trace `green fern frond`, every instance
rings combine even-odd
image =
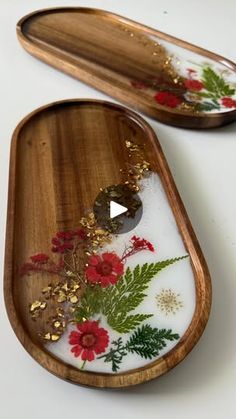
[[[133,271],[128,267],[123,277],[117,283],[106,288],[102,288],[98,285],[94,286],[88,284],[84,294],[78,306],[75,311],[75,320],[79,322],[92,317],[96,314],[100,313],[107,317],[108,324],[115,330],[120,333],[127,333],[136,328],[143,321],[152,316],[152,314],[128,314],[135,310],[142,302],[147,295],[145,292],[148,287],[150,282],[160,271],[182,259],[188,257],[186,256],[170,259],[149,264],[147,263],[141,266],[137,265]]]

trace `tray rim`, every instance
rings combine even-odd
[[[206,326],[210,314],[212,295],[210,274],[206,262],[179,194],[159,142],[154,131],[144,119],[133,111],[122,106],[108,101],[88,99],[68,99],[53,102],[38,108],[22,119],[13,133],[11,147],[9,169],[9,181],[5,255],[4,278],[4,297],[7,314],[13,330],[18,339],[29,354],[42,366],[50,372],[61,378],[74,383],[90,387],[111,388],[127,387],[143,383],[158,377],[170,370],[183,360],[199,340]],[[193,252],[190,258],[196,286],[197,281],[202,281],[202,288],[196,288],[196,307],[190,325],[175,347],[157,360],[151,362],[145,366],[116,374],[81,371],[59,359],[36,344],[24,328],[16,309],[14,302],[12,290],[13,285],[14,231],[14,218],[17,152],[19,134],[23,127],[33,118],[42,112],[49,111],[54,107],[61,106],[69,104],[87,104],[110,107],[127,114],[145,129],[156,149],[156,153],[160,167],[159,175],[181,235],[184,245]],[[197,260],[193,260],[194,253]]]
[[[16,30],[18,39],[23,48],[30,54],[53,67],[77,79],[122,102],[128,106],[132,106],[135,111],[140,111],[147,115],[161,122],[171,125],[186,128],[200,129],[211,128],[227,124],[236,120],[236,108],[226,112],[204,113],[200,113],[196,114],[192,113],[187,114],[180,110],[173,109],[169,110],[165,107],[158,104],[153,105],[141,104],[137,103],[138,92],[129,91],[129,100],[126,99],[127,95],[122,95],[123,88],[116,87],[116,94],[112,94],[115,86],[110,84],[105,78],[103,79],[77,65],[79,57],[75,61],[68,53],[66,61],[65,58],[66,52],[62,53],[60,49],[56,50],[45,45],[40,46],[40,41],[38,44],[28,37],[23,31],[23,27],[27,20],[37,15],[44,14],[51,14],[55,12],[79,12],[91,14],[95,14],[117,20],[124,23],[128,23],[132,27],[156,36],[166,41],[194,52],[218,62],[236,73],[236,63],[220,55],[206,49],[190,43],[181,39],[152,28],[146,25],[112,12],[97,8],[81,7],[56,7],[39,9],[26,15],[19,20],[16,26]]]

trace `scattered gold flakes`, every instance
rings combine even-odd
[[[47,307],[47,305],[46,301],[41,301],[37,300],[30,304],[29,310],[32,318],[33,319],[35,319],[40,316],[42,311]]]
[[[188,102],[184,102],[180,104],[179,108],[186,111],[190,112],[199,113],[199,112],[196,107],[196,104],[186,103]]]
[[[85,254],[88,256],[97,252],[97,249],[111,242],[111,237],[110,233],[106,230],[101,228],[97,225],[97,221],[95,217],[94,213],[91,212],[86,219],[86,217],[81,218],[80,223],[83,227],[85,227],[90,230],[87,236],[89,240],[89,247],[85,250]],[[96,205],[99,206],[99,202],[96,202]],[[101,193],[103,189],[104,188],[100,188]]]
[[[145,160],[144,161],[143,145],[142,147],[130,140],[125,140],[125,144],[131,154],[129,154],[130,162],[128,165],[128,170],[126,174],[126,180],[123,182],[128,185],[133,191],[138,192],[140,191],[139,181],[145,176],[147,175],[150,170],[150,163]]]
[[[55,342],[59,340],[61,336],[56,334],[52,334],[48,332],[42,337],[45,339],[45,340]]]
[[[30,307],[30,311],[32,312],[38,309],[40,309],[41,305],[41,301],[37,301],[37,300],[33,302]]]
[[[179,297],[181,295],[174,292],[170,289],[162,289],[162,291],[158,294],[156,296],[157,307],[163,312],[166,314],[164,315],[174,314],[181,308],[183,307],[183,304]]]
[[[141,34],[137,31],[131,30],[122,24],[118,24],[119,28],[123,31],[128,41],[137,44],[139,44],[142,49],[143,54],[148,61],[148,55],[153,67],[153,76],[157,77],[159,88],[161,79],[164,87],[168,86],[170,88],[177,87],[183,89],[183,85],[180,76],[178,72],[179,63],[177,60],[177,65],[175,64],[176,60],[172,53],[171,56],[165,46],[159,43],[158,40],[147,34]],[[156,88],[156,82],[151,80],[150,78],[146,77],[145,83],[151,88]]]
[[[80,221],[80,224],[84,227],[88,229],[90,229],[94,228],[96,224],[96,220],[94,215],[95,214],[91,212],[91,213],[88,214],[88,217],[82,217]]]
[[[133,142],[129,140],[126,140],[125,142],[126,146],[129,150],[129,151],[133,152],[131,151],[136,151],[140,149],[140,147],[136,144]]]

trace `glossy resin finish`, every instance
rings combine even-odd
[[[209,273],[203,256],[172,178],[164,156],[154,132],[143,119],[131,111],[108,102],[85,100],[72,100],[52,104],[35,111],[21,122],[14,133],[11,153],[8,215],[4,288],[7,311],[14,331],[28,352],[43,366],[60,377],[79,384],[101,387],[122,387],[137,384],[155,378],[172,368],[184,358],[201,336],[209,316],[211,301],[211,289]],[[143,217],[134,231],[117,236],[112,234],[108,243],[99,226],[93,224],[91,210],[100,188],[128,181],[129,187],[135,187],[143,203]]]

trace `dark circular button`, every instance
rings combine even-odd
[[[94,203],[93,210],[96,219],[99,225],[100,226],[111,233],[116,234],[122,234],[130,231],[136,227],[142,216],[142,202],[139,197],[138,194],[131,190],[129,186],[125,184],[119,184],[117,185],[112,185],[104,189],[98,194]]]

